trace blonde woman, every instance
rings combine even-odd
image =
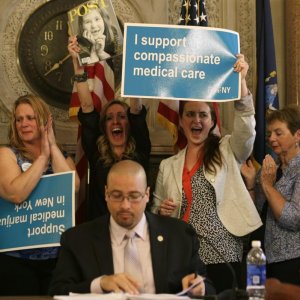
[[[0,181],[0,196],[4,199],[14,203],[19,204],[25,201],[39,182],[42,175],[75,170],[73,159],[62,152],[56,142],[53,127],[53,120],[49,109],[46,103],[38,97],[33,95],[27,95],[16,100],[13,107],[9,133],[9,146],[0,148],[0,168],[1,172]],[[14,251],[0,254],[0,280],[1,284],[0,295],[37,295],[46,294],[58,253],[58,247]],[[75,190],[78,191],[79,187],[79,178],[76,173],[75,182]]]
[[[140,99],[130,99],[130,108],[125,102],[118,100],[113,100],[106,103],[99,114],[94,106],[92,96],[88,84],[85,69],[78,64],[77,54],[80,50],[76,37],[70,37],[68,47],[69,52],[72,56],[75,76],[75,84],[78,94],[81,107],[78,114],[78,118],[82,126],[82,145],[90,167],[90,178],[87,219],[92,219],[101,215],[108,213],[107,205],[105,199],[105,186],[108,172],[113,164],[118,161],[125,159],[130,159],[141,163],[147,172],[150,155],[151,144],[148,127],[146,121],[147,110],[142,104]]]

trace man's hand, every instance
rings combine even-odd
[[[265,299],[268,300],[295,300],[299,299],[300,291],[300,286],[291,284],[281,283],[279,280],[272,278],[268,279],[267,280],[265,286]]]
[[[141,286],[139,282],[133,277],[128,274],[124,273],[120,273],[120,274],[109,275],[101,277],[100,285],[103,291],[108,292],[112,292],[119,293],[123,292],[136,295],[139,294],[139,290],[141,289]]]
[[[194,273],[191,274],[187,275],[182,279],[182,286],[183,290],[187,289],[192,285],[195,283],[195,287],[191,289],[188,293],[188,295],[195,296],[201,296],[205,295],[205,289],[204,278],[198,275],[196,277]]]

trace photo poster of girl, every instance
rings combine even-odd
[[[123,36],[121,28],[112,5],[111,0],[89,0],[75,7],[68,11],[68,20],[70,35],[78,37],[76,38],[81,49],[79,56],[79,61],[80,65],[88,65],[122,54],[123,44]]]

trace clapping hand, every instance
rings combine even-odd
[[[274,160],[270,154],[266,155],[264,160],[263,161],[261,175],[261,181],[262,187],[267,186],[273,186],[276,180],[277,166]]]
[[[46,124],[41,126],[40,130],[41,136],[41,149],[40,153],[43,158],[44,156],[45,162],[45,167],[47,167],[50,157],[50,147],[48,137],[47,122]]]
[[[246,161],[241,165],[241,173],[245,181],[246,186],[248,190],[251,189],[253,189],[255,185],[256,171],[256,170],[251,160],[250,159]]]
[[[47,129],[48,135],[49,146],[52,147],[50,146],[56,145],[56,139],[54,134],[53,125],[53,119],[52,115],[49,115],[48,118],[46,129]]]

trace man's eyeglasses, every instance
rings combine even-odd
[[[129,202],[133,203],[137,203],[141,201],[144,197],[146,193],[143,194],[139,192],[132,192],[126,195],[125,195],[121,192],[117,191],[113,191],[111,192],[107,192],[107,195],[110,201],[115,202],[121,202],[126,198]]]

